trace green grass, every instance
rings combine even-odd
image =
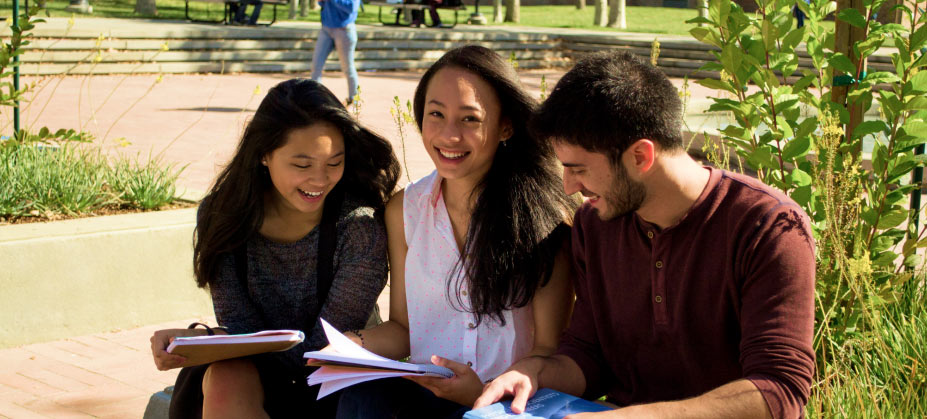
[[[176,180],[184,168],[176,168],[172,165],[161,165],[157,159],[133,159],[123,156],[110,157],[101,152],[98,146],[65,143],[59,147],[51,147],[36,143],[0,143],[0,218],[38,217],[55,218],[59,215],[74,216],[89,214],[104,208],[139,209],[156,209],[176,201]]]
[[[696,16],[697,12],[692,9],[643,7],[627,7],[627,19],[628,28],[624,31],[685,35],[691,26],[683,22]],[[583,10],[579,10],[574,6],[521,6],[521,26],[555,28],[575,28],[608,31],[619,31],[616,29],[593,26],[594,7],[589,5]],[[136,18],[143,17],[134,13],[135,0],[92,0],[93,17]],[[221,19],[224,7],[220,4],[191,1],[190,5],[191,15],[198,19]],[[180,0],[158,0],[157,4],[158,14],[155,18],[176,20],[184,18],[184,2]],[[64,0],[53,0],[46,4],[49,15],[55,17],[69,17],[73,14],[65,9],[69,2]],[[366,6],[357,19],[357,24],[378,24],[377,18],[378,6]],[[12,4],[10,0],[2,0],[0,6],[1,13],[9,16]],[[319,22],[319,12],[313,11],[307,16],[295,20]],[[443,21],[449,23],[453,21],[453,11],[439,10]],[[285,20],[288,13],[288,6],[278,6],[278,20]],[[262,21],[268,21],[272,15],[272,6],[266,6],[262,12]],[[459,12],[458,17],[462,24],[473,10],[473,6],[468,6],[468,10]],[[480,12],[488,18],[492,18],[492,6],[481,5]],[[393,18],[387,9],[383,10],[384,20],[389,21]],[[76,19],[84,15],[75,15]],[[505,26],[514,26],[507,22]]]

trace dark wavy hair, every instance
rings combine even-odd
[[[213,282],[218,275],[220,255],[234,252],[259,230],[265,214],[264,194],[273,187],[268,171],[260,162],[264,156],[284,145],[289,132],[323,121],[336,126],[343,135],[345,150],[344,175],[329,195],[344,193],[359,201],[361,205],[373,207],[381,217],[382,209],[394,190],[400,173],[400,166],[389,142],[363,127],[352,117],[337,98],[323,84],[307,79],[293,79],[282,82],[270,89],[247,126],[232,160],[221,172],[201,205],[194,240],[194,271],[198,285],[203,288]]]
[[[569,227],[565,222],[574,212],[577,204],[564,193],[558,166],[551,145],[529,134],[526,124],[537,104],[524,89],[513,67],[500,56],[491,50],[480,46],[468,45],[448,51],[422,76],[414,95],[414,115],[421,131],[427,89],[433,76],[444,67],[456,67],[475,74],[493,88],[500,102],[502,120],[510,120],[514,134],[498,148],[489,170],[473,192],[477,196],[461,258],[447,279],[448,294],[452,305],[476,314],[478,323],[487,317],[505,325],[503,310],[528,305],[539,287],[547,283],[551,275],[556,254],[569,234]],[[470,306],[466,307],[457,291],[465,287],[469,290]]]
[[[539,137],[580,146],[587,150],[607,154],[613,165],[620,164],[620,155],[638,140],[646,138],[658,143],[664,150],[683,151],[682,130],[682,105],[676,89],[661,70],[652,66],[639,57],[626,51],[611,50],[587,55],[559,80],[549,96],[528,124],[532,132]]]

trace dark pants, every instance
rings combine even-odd
[[[308,387],[305,379],[311,371],[307,368],[302,371],[295,371],[292,367],[281,362],[272,353],[250,357],[258,370],[265,397],[264,409],[271,418],[304,418],[323,419],[334,418],[340,392],[316,401],[319,386]],[[183,368],[177,378],[169,409],[169,418],[174,419],[197,419],[202,417],[203,400],[202,383],[208,365]]]
[[[237,8],[234,12],[234,20],[240,23],[247,23],[251,25],[255,25],[258,19],[263,6],[263,1],[259,0],[242,0],[238,3]],[[248,4],[253,4],[253,10],[249,20],[245,22],[245,17],[246,9]]]
[[[434,419],[460,419],[470,408],[436,396],[430,391],[409,380],[402,378],[389,378],[370,381],[349,387],[343,390],[337,411],[337,419],[410,419],[423,418]]]

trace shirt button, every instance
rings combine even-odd
[[[468,324],[468,328],[470,329],[474,329],[476,327],[474,323],[473,324],[472,322]]]
[[[656,295],[654,299],[656,303],[661,303],[663,300],[661,296],[660,295]]]
[[[647,234],[648,238],[652,239],[654,237],[654,233],[652,231],[648,231]]]
[[[466,296],[468,295],[468,292],[465,290],[461,292],[461,295]]]
[[[468,367],[472,367],[473,363],[469,361],[468,360],[467,365]]]
[[[662,261],[658,261],[655,263],[655,267],[658,269],[661,269],[663,267],[663,263]]]

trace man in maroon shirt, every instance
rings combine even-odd
[[[607,52],[585,58],[561,79],[533,120],[533,132],[550,139],[564,170],[564,186],[568,194],[580,192],[589,199],[575,215],[572,244],[577,298],[572,320],[554,356],[524,358],[487,386],[475,407],[491,404],[506,395],[514,395],[513,410],[521,413],[528,397],[539,388],[547,387],[592,399],[605,395],[620,409],[574,416],[583,418],[656,417],[801,417],[808,397],[814,366],[813,337],[814,247],[807,216],[789,197],[751,178],[700,165],[684,152],[681,133],[681,105],[676,90],[661,72],[628,53]]]

